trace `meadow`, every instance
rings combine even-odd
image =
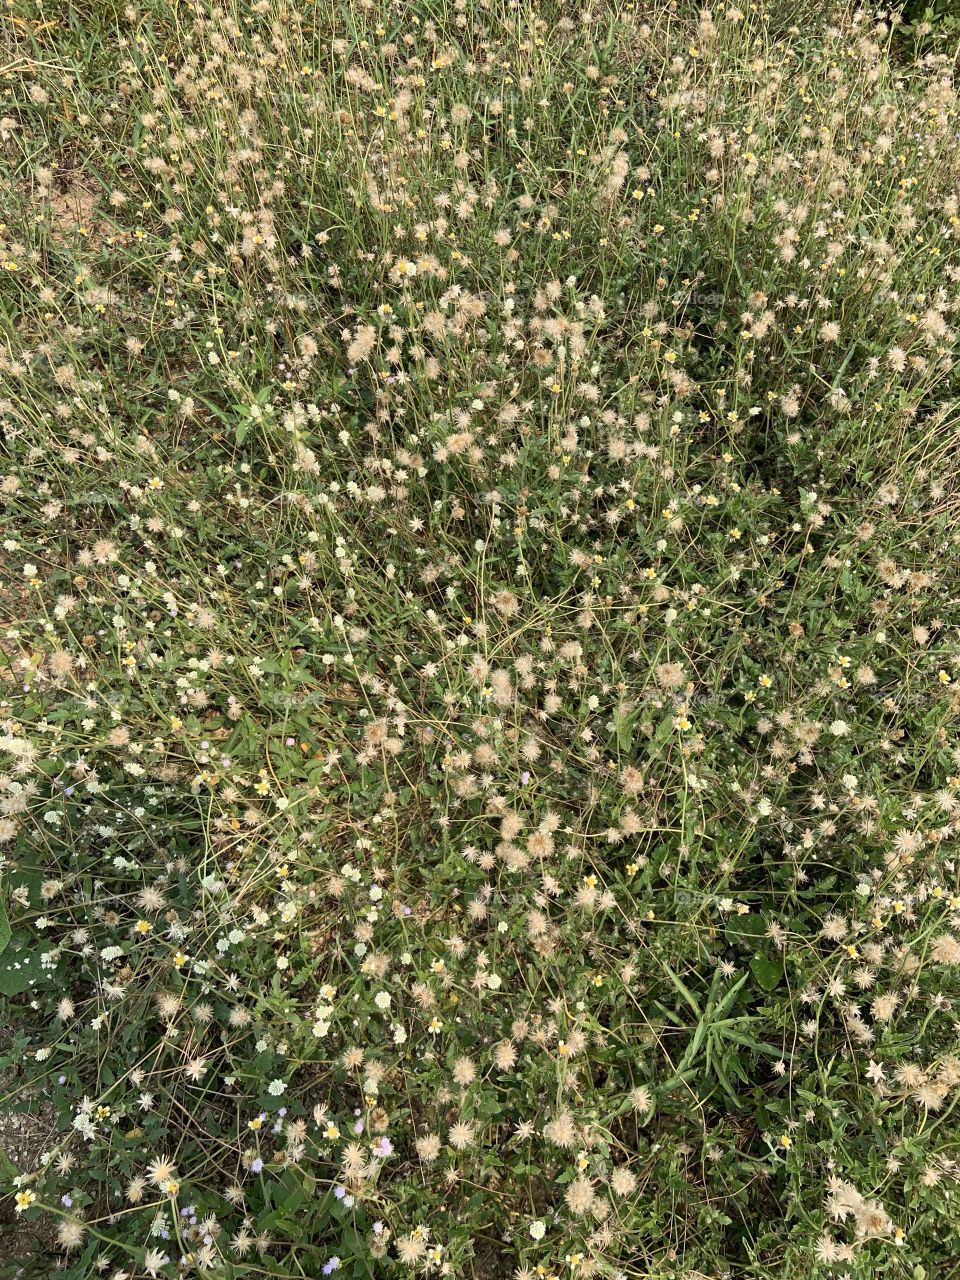
[[[842,4],[488,0],[76,0],[7,0],[0,17],[0,1208],[2,1280],[456,1277],[465,1280],[947,1280],[960,1275],[960,185],[957,39],[945,28]]]

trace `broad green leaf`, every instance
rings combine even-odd
[[[750,960],[750,970],[764,991],[771,992],[777,988],[784,976],[784,970],[782,962],[770,960],[764,956],[758,954]]]

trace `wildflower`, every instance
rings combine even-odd
[[[421,1160],[428,1164],[433,1162],[439,1157],[441,1150],[441,1141],[437,1135],[429,1134],[420,1138],[415,1142],[417,1153]]]
[[[36,1194],[30,1189],[19,1191],[15,1194],[15,1207],[17,1214],[21,1213],[35,1203],[37,1199]]]
[[[143,1264],[147,1274],[153,1278],[157,1277],[161,1269],[166,1266],[169,1260],[167,1256],[160,1250],[151,1248],[146,1251]]]
[[[569,1209],[574,1216],[583,1216],[591,1210],[596,1200],[596,1196],[590,1180],[581,1175],[568,1185],[564,1198]]]
[[[174,1166],[166,1157],[160,1157],[149,1164],[147,1168],[147,1174],[156,1187],[160,1187],[174,1179],[176,1171]]]
[[[85,1233],[84,1224],[75,1218],[64,1218],[58,1225],[56,1234],[59,1245],[68,1252],[81,1246]]]
[[[399,1261],[408,1266],[415,1266],[424,1255],[426,1251],[426,1245],[422,1237],[414,1235],[408,1235],[398,1239],[396,1244]]]

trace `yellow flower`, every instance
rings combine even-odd
[[[36,1201],[37,1197],[33,1191],[28,1190],[17,1192],[15,1198],[15,1204],[16,1212],[19,1213],[23,1211]]]

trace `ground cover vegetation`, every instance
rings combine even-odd
[[[474,0],[317,4],[280,0],[56,4],[10,0],[2,15],[0,298],[0,854],[0,1274],[10,1277],[465,1277],[477,1280],[949,1279],[960,1255],[960,985],[960,466],[960,122],[954,45],[935,24],[828,5],[561,4]]]

